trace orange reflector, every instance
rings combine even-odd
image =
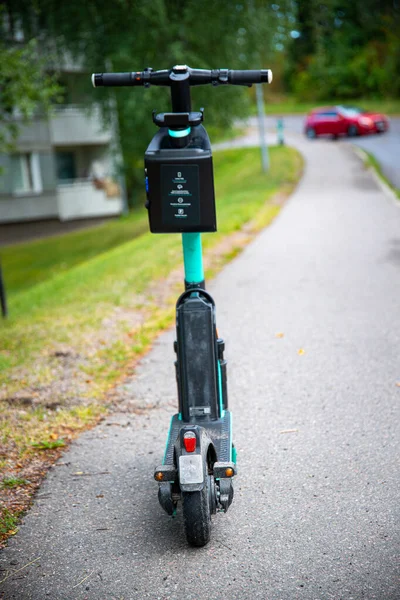
[[[226,477],[232,477],[234,474],[234,470],[232,468],[228,467],[225,472]]]
[[[196,447],[196,436],[194,432],[190,431],[184,434],[183,439],[184,446],[186,451],[190,453],[195,451]]]
[[[157,472],[155,475],[155,479],[158,481],[162,481],[163,479],[163,473],[161,472]]]

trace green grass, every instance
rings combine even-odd
[[[122,217],[99,226],[72,233],[52,237],[27,243],[21,243],[0,249],[3,275],[8,295],[10,298],[15,294],[57,276],[86,261],[142,234],[147,230],[147,211],[143,208],[126,217]]]
[[[12,263],[16,271],[29,273],[34,253],[37,266],[42,258],[43,270],[39,269],[38,283],[24,290],[21,274],[15,275],[22,283],[15,283],[14,292],[9,299],[9,318],[0,323],[2,343],[0,351],[0,383],[8,380],[10,369],[18,365],[31,363],[36,354],[59,344],[83,345],[89,332],[100,329],[103,320],[116,306],[128,309],[137,308],[147,287],[155,280],[162,278],[175,267],[182,264],[180,235],[154,235],[146,233],[94,256],[94,249],[84,245],[80,233],[61,236],[60,240],[50,239],[23,245],[22,252],[13,263],[11,258],[12,248],[6,249],[9,261],[4,264],[5,273]],[[203,235],[203,245],[206,250],[215,244],[224,236],[239,229],[247,221],[253,219],[269,198],[284,184],[293,184],[298,174],[300,157],[292,148],[271,147],[271,171],[266,175],[261,172],[258,148],[219,152],[214,155],[219,233]],[[60,253],[54,251],[57,243],[62,244],[62,258],[75,253],[76,263],[72,259],[68,270],[59,270]],[[104,227],[90,230],[90,237],[99,252],[98,242],[106,237]],[[114,241],[119,227],[126,237],[129,220],[111,224]],[[82,241],[80,253],[74,251],[77,240]],[[88,250],[85,259],[84,246]],[[136,225],[141,222],[137,215]]]
[[[64,440],[60,439],[56,439],[58,440],[43,440],[38,442],[34,442],[31,444],[33,448],[35,448],[38,450],[52,450],[58,448],[63,447],[66,445]]]
[[[147,232],[106,251],[98,245],[98,240],[105,239],[107,227],[90,230],[90,236],[97,249],[97,255],[93,256],[94,249],[88,248],[86,258],[82,246],[67,270],[58,269],[57,265],[63,256],[53,250],[58,241],[63,244],[63,254],[72,254],[81,233],[64,235],[61,241],[53,238],[23,245],[23,252],[14,264],[22,281],[24,270],[29,274],[31,269],[30,248],[39,264],[42,256],[44,265],[39,282],[24,289],[18,283],[9,299],[9,319],[0,322],[0,385],[6,386],[9,394],[48,385],[55,377],[50,356],[62,345],[83,356],[84,364],[79,367],[90,381],[90,398],[100,398],[106,389],[120,377],[126,365],[148,347],[157,332],[169,326],[173,318],[173,303],[159,307],[151,289],[155,282],[162,281],[176,266],[183,270],[180,235],[153,235]],[[271,168],[268,174],[262,173],[258,148],[217,152],[214,157],[217,204],[218,233],[203,235],[203,247],[207,253],[226,236],[241,229],[246,222],[253,221],[253,230],[266,226],[279,211],[279,206],[267,202],[277,191],[294,185],[298,178],[302,162],[300,156],[293,148],[273,147],[270,152]],[[90,350],[90,340],[101,335],[107,319],[118,310],[123,312],[142,311],[145,321],[133,329],[121,316],[116,336],[102,343],[101,349]],[[123,220],[110,224],[112,232],[108,238],[117,239],[118,226],[126,237],[129,221]],[[38,416],[35,422],[39,427],[32,441],[39,442],[38,436],[42,427]],[[141,217],[137,216],[131,229],[140,222]],[[9,440],[12,435],[8,431],[4,434]],[[227,248],[226,254],[232,253],[232,248]]]
[[[323,101],[303,102],[299,101],[294,98],[289,96],[282,98],[278,98],[268,94],[268,90],[265,93],[265,111],[266,115],[295,114],[305,114],[309,112],[313,109],[320,106],[350,105],[357,106],[369,111],[375,111],[382,112],[388,115],[400,115],[400,99],[368,99],[364,98],[349,100],[331,100]],[[255,104],[253,106],[253,113],[256,114],[257,108]]]
[[[28,485],[30,482],[26,479],[13,476],[8,476],[10,477],[4,477],[2,481],[1,482],[1,486],[4,488],[10,488],[17,487],[23,485]]]
[[[374,155],[362,148],[361,150],[365,157],[364,164],[373,168],[381,179],[392,189],[396,196],[400,199],[400,189],[394,186],[390,180],[383,174],[382,168],[380,164]]]
[[[246,132],[246,128],[233,125],[222,130],[218,128],[208,125],[207,130],[212,144],[222,142],[243,136]]]
[[[5,507],[0,507],[0,537],[7,534],[15,533],[15,529],[18,522],[18,514],[13,513]]]

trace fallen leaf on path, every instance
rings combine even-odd
[[[298,355],[303,355],[305,354],[305,350],[302,348],[298,350]]]
[[[284,333],[283,332],[279,332],[275,334],[275,337],[278,338],[282,338],[284,337]]]

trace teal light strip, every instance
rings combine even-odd
[[[220,361],[218,359],[218,387],[219,399],[220,413],[220,417],[223,418],[225,414],[225,412],[223,408],[223,402],[222,381],[222,377]]]
[[[173,421],[174,420],[174,416],[173,416],[170,421],[170,423],[165,450],[162,464],[164,465],[166,460],[167,452],[170,441],[171,434]]]
[[[190,126],[189,128],[182,130],[170,130],[169,128],[168,132],[171,137],[178,138],[185,137],[189,135],[191,130]]]
[[[204,279],[202,252],[201,233],[182,233],[183,256],[184,258],[185,282],[192,284],[200,284]]]
[[[233,447],[232,434],[232,413],[229,411],[227,411],[229,415],[229,419],[230,423],[229,428],[229,433],[230,439],[229,437],[230,457],[230,461],[235,463],[236,464],[237,457],[236,448]]]

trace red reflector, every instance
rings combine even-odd
[[[183,437],[184,447],[185,445],[185,450],[188,452],[194,452],[196,448],[196,436],[194,432],[186,432]]]

